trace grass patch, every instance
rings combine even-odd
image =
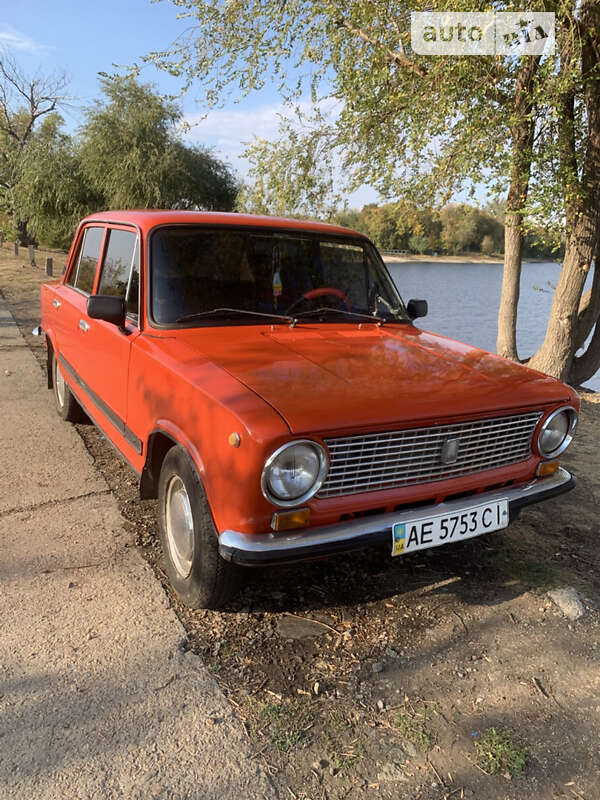
[[[525,748],[519,743],[511,732],[505,729],[499,729],[492,727],[479,736],[474,743],[477,754],[477,765],[488,774],[508,773],[512,777],[517,777],[523,774],[526,766],[528,754]]]
[[[366,752],[364,746],[354,734],[354,728],[346,719],[335,717],[330,720],[329,727],[324,733],[324,741],[328,759],[335,770],[336,774],[353,766],[365,757]]]
[[[274,747],[281,752],[288,752],[296,747],[305,740],[307,731],[312,727],[313,719],[309,705],[303,701],[294,699],[290,701],[283,701],[264,704],[259,710],[253,725],[253,732],[257,737],[267,736]]]
[[[416,708],[411,708],[396,715],[392,721],[393,726],[399,730],[405,738],[412,742],[417,747],[426,752],[430,751],[435,743],[435,736],[428,726],[428,722],[432,718],[435,711],[434,704],[422,703]]]

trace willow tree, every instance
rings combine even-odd
[[[158,94],[151,85],[140,84],[131,78],[103,78],[101,82],[102,96],[85,112],[84,123],[76,135],[68,135],[62,128],[62,119],[56,114],[49,115],[32,136],[22,163],[18,188],[21,208],[27,215],[30,227],[44,243],[64,247],[68,245],[78,220],[89,213],[109,208],[186,208],[210,210],[231,210],[238,192],[238,181],[228,166],[207,149],[184,142],[180,135],[182,112],[176,104]]]
[[[40,121],[49,114],[53,114],[65,98],[66,78],[61,75],[26,74],[10,54],[0,51],[0,203],[12,219],[14,232],[18,240],[25,244],[30,242],[27,226],[27,218],[21,206],[19,188],[22,184],[22,172],[27,153]]]
[[[112,208],[167,207],[231,210],[238,190],[238,184],[229,167],[205,148],[185,143],[181,137],[182,112],[178,105],[159,94],[151,84],[141,84],[131,77],[115,77],[101,76],[102,95],[93,106],[86,110],[84,122],[78,134],[78,150],[84,175],[99,197],[102,206]]]
[[[595,38],[585,5],[596,6],[594,0],[574,4],[535,2],[529,10],[555,11],[571,39],[575,28],[580,44],[574,43],[568,74],[559,82],[561,56],[424,57],[410,50],[409,13],[417,7],[393,0],[350,0],[344,3],[321,0],[266,0],[260,4],[234,0],[214,3],[207,0],[173,0],[183,16],[191,19],[187,34],[164,51],[148,55],[155,64],[204,89],[207,103],[218,104],[231,93],[244,96],[273,80],[290,108],[290,117],[282,125],[279,142],[255,142],[249,151],[253,162],[251,174],[279,205],[293,201],[304,205],[324,182],[323,177],[307,180],[311,160],[337,177],[339,187],[351,190],[367,182],[388,197],[404,197],[433,206],[466,186],[487,185],[506,194],[505,263],[499,318],[498,346],[500,354],[517,359],[516,324],[525,218],[529,210],[531,185],[541,173],[546,156],[539,143],[556,144],[546,134],[548,121],[565,117],[557,111],[564,93],[579,91],[575,77],[585,37]],[[546,346],[536,362],[548,372],[569,378],[573,357],[553,360],[550,354],[557,331],[549,329]],[[493,4],[496,11],[520,10],[508,1]],[[479,3],[468,10],[487,10],[487,4]],[[450,0],[443,9],[460,8]],[[294,175],[300,187],[289,189]],[[558,93],[549,98],[548,87]],[[569,347],[575,342],[570,329]]]

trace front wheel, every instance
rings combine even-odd
[[[226,561],[219,555],[217,534],[204,489],[196,468],[185,450],[179,446],[175,446],[166,454],[160,474],[158,490],[159,508],[159,529],[167,576],[180,599],[191,608],[221,608],[239,589],[241,575],[239,567]]]

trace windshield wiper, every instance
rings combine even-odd
[[[305,318],[317,316],[323,316],[329,313],[337,314],[349,317],[356,318],[382,325],[386,320],[385,318],[374,315],[366,314],[328,307],[322,307],[320,308],[296,314],[296,321],[300,321],[301,318]]]
[[[198,319],[213,317],[222,317],[226,318],[238,315],[244,315],[263,318],[280,321],[288,324],[294,322],[294,318],[289,316],[272,313],[263,313],[245,309],[223,308],[216,308],[209,311],[192,313],[176,319],[176,323],[181,323]]]

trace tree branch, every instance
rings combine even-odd
[[[422,66],[412,61],[402,50],[393,50],[382,44],[368,34],[363,29],[353,27],[347,20],[341,18],[336,21],[337,27],[343,27],[366,43],[377,49],[382,49],[385,53],[388,60],[396,64],[404,69],[407,69],[422,78],[427,74],[427,70]]]

